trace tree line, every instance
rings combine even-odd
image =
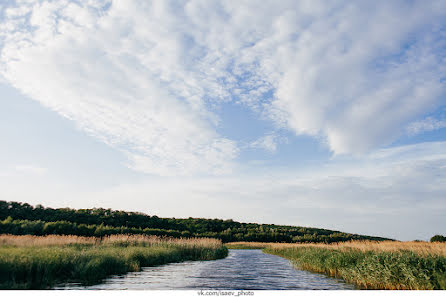
[[[220,238],[223,242],[240,241],[279,242],[323,242],[327,243],[354,240],[386,240],[385,238],[368,236],[346,233],[324,229],[266,224],[242,223],[231,220],[193,218],[184,219],[162,218],[137,212],[130,212],[99,208],[87,209],[81,209],[61,208],[55,209],[38,205],[34,207],[26,203],[0,201],[0,233],[9,234],[29,234],[36,235],[59,234],[86,236],[104,236],[114,234],[140,234],[179,237],[203,237]]]

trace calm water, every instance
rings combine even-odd
[[[164,289],[213,289],[236,290],[263,289],[271,290],[284,289],[292,290],[301,289],[327,289],[331,290],[342,289],[353,289],[353,286],[346,284],[341,281],[321,275],[295,269],[289,261],[280,257],[263,253],[259,250],[229,250],[228,258],[211,261],[190,261],[179,263],[168,264],[156,267],[148,267],[139,272],[132,272],[122,276],[115,276],[105,280],[102,284],[86,287],[75,284],[68,284],[63,287],[59,287],[55,289],[73,289],[128,290]]]

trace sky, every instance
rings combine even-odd
[[[215,1],[207,0],[173,1],[63,0],[53,1],[0,1],[0,195],[2,200],[27,202],[33,205],[80,208],[99,207],[141,212],[162,217],[195,217],[231,219],[240,221],[316,227],[404,240],[427,240],[435,234],[444,234],[446,222],[446,1]]]

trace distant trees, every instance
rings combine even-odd
[[[73,223],[65,221],[45,222],[40,220],[36,221],[22,220],[13,220],[10,216],[8,218],[0,222],[0,234],[4,234],[23,235],[27,234],[36,235],[48,235],[52,234],[65,235],[92,236],[101,237],[116,234],[139,234],[163,236],[174,237],[190,237],[190,232],[186,231],[168,230],[148,228],[120,227],[115,227],[103,225],[90,225]]]
[[[446,242],[446,237],[441,235],[437,235],[433,236],[430,240],[430,242]]]
[[[312,228],[264,224],[242,223],[231,220],[192,218],[185,219],[163,218],[134,212],[116,211],[109,209],[98,208],[77,210],[68,208],[53,209],[44,207],[40,205],[33,207],[26,203],[0,201],[0,233],[44,235],[49,234],[61,234],[87,236],[102,236],[114,234],[141,234],[176,237],[207,237],[218,238],[225,242],[236,241],[279,242],[323,242],[327,243],[354,240],[384,240],[384,238],[345,233],[329,230]]]

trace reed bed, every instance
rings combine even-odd
[[[336,250],[344,250],[353,249],[365,252],[369,251],[384,252],[400,252],[405,251],[415,253],[415,254],[424,256],[435,255],[446,257],[446,244],[442,242],[417,242],[413,241],[409,242],[387,241],[349,241],[347,242],[343,242],[327,244],[319,243],[273,243],[251,242],[233,242],[224,244],[231,249],[256,249],[275,248],[273,249],[288,248],[312,247]]]
[[[102,241],[100,238],[88,237],[83,237],[67,235],[62,236],[60,235],[36,236],[32,235],[16,235],[0,234],[0,246],[4,247],[5,246],[25,247],[26,246],[58,246],[78,244],[87,245],[98,244]]]
[[[0,234],[0,246],[14,246],[18,247],[29,246],[54,246],[77,245],[102,245],[106,244],[129,245],[160,246],[169,245],[182,246],[221,247],[221,240],[212,238],[177,238],[142,235],[113,235],[102,237],[86,237],[71,235],[49,235],[45,236],[25,235],[16,235]]]
[[[39,289],[50,288],[56,284],[71,281],[87,284],[97,283],[108,276],[114,274],[121,274],[131,271],[139,271],[142,267],[189,260],[209,260],[221,258],[227,256],[227,250],[219,240],[205,238],[177,239],[138,235],[118,235],[101,238],[51,235],[42,237],[25,235],[26,236],[0,235],[0,289]]]
[[[281,256],[291,260],[297,267],[314,272],[322,273],[341,278],[350,283],[355,284],[358,288],[371,289],[446,289],[446,243],[406,242],[386,241],[382,242],[366,241],[354,241],[332,244],[322,244],[318,243],[300,244],[274,243],[249,243],[239,242],[226,244],[228,248],[258,248],[262,247],[264,252]]]

